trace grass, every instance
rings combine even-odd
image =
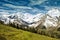
[[[58,39],[45,36],[33,33],[26,31],[24,31],[20,29],[13,28],[13,27],[1,24],[0,25],[0,40],[58,40]]]

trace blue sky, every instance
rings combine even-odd
[[[10,13],[19,12],[28,12],[32,14],[33,14],[37,13],[41,11],[41,12],[45,12],[51,8],[49,7],[60,7],[60,0],[0,0],[0,12],[2,12],[6,11]]]

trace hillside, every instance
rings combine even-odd
[[[21,30],[22,29],[17,29],[6,25],[0,24],[0,40],[57,40],[59,39],[52,38],[45,36],[33,33]]]

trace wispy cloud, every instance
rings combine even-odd
[[[4,6],[7,6],[13,8],[18,8],[29,9],[33,9],[31,7],[23,6],[17,6],[10,4],[4,4]]]
[[[34,5],[38,5],[46,1],[47,0],[29,0],[32,2],[29,4]]]

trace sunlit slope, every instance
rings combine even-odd
[[[26,31],[25,31],[18,29],[8,26],[1,24],[0,25],[0,40],[57,40],[59,39],[52,38],[45,36],[33,33]]]

